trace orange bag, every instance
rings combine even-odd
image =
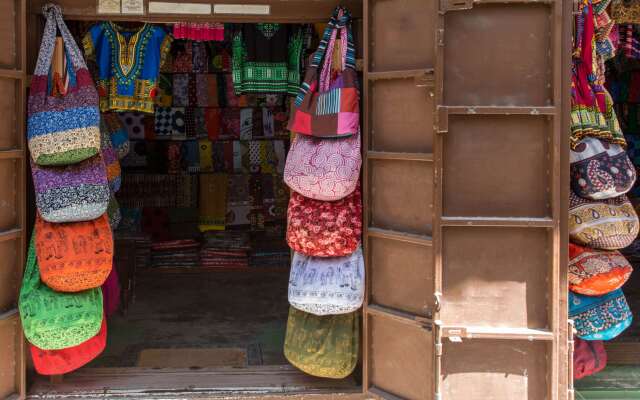
[[[36,219],[35,234],[36,253],[40,270],[41,280],[53,290],[63,292],[76,292],[99,287],[104,283],[111,271],[113,263],[113,238],[106,212],[100,217],[91,221],[64,223],[48,223],[39,214]]]
[[[569,256],[568,273],[569,289],[575,293],[590,296],[601,296],[620,288],[629,278],[633,270],[631,265],[619,251],[612,251],[593,249],[577,245],[573,243],[569,243]]]

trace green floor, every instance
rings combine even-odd
[[[638,365],[609,365],[602,371],[592,376],[587,377],[575,382],[576,393],[575,400],[587,400],[596,399],[600,400],[607,399],[615,400],[624,399],[640,399],[640,359]]]

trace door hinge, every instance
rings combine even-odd
[[[573,375],[573,357],[575,348],[574,335],[574,321],[570,319],[567,321],[568,323],[567,351],[568,355],[568,374],[567,397],[568,400],[574,400],[575,398],[574,382]]]
[[[451,11],[469,10],[473,8],[474,0],[440,0],[440,12],[445,13]]]

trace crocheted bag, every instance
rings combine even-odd
[[[570,196],[569,217],[569,233],[571,241],[584,246],[607,250],[621,249],[630,245],[638,234],[639,226],[638,216],[625,194],[609,200],[592,201],[582,198],[571,192]]]
[[[42,282],[54,290],[61,292],[77,292],[99,287],[103,284],[112,270],[113,260],[113,239],[107,215],[103,215],[97,219],[85,222],[63,223],[54,224],[44,221],[38,214],[35,225],[36,251]]]
[[[300,310],[317,315],[331,315],[349,313],[358,310],[362,305],[364,296],[365,276],[364,261],[361,248],[358,248],[353,254],[342,257],[319,258],[306,256],[298,253],[294,253],[290,275],[288,291],[288,297],[290,305]]]
[[[344,137],[357,134],[359,130],[359,103],[358,80],[355,65],[355,51],[351,28],[351,16],[348,10],[339,5],[334,11],[333,15],[326,28],[322,39],[307,68],[304,80],[297,95],[288,125],[289,130],[300,134],[326,138],[333,137]],[[338,31],[342,42],[341,52],[342,70],[336,77],[332,78],[332,60]],[[321,71],[320,64],[324,61]]]
[[[340,379],[350,375],[355,368],[358,358],[360,333],[359,312],[328,316],[317,316],[290,307],[284,345],[284,355],[291,364],[308,374],[319,377]]]
[[[607,251],[592,249],[569,243],[569,254],[570,258],[568,268],[569,289],[576,293],[592,296],[598,296],[603,295],[619,288],[627,281],[633,270],[632,266],[619,251]]]
[[[359,180],[361,164],[362,164],[360,133],[343,139],[322,139],[301,135],[294,136],[286,161],[284,173],[284,182],[294,191],[306,197],[317,200],[330,201],[340,200],[352,193],[355,189]]]
[[[349,255],[354,252],[360,243],[362,230],[362,212],[361,193],[359,185],[354,192],[341,200],[330,202],[310,199],[292,191],[289,203],[287,215],[287,241],[290,247],[297,252],[305,255],[317,257],[337,257]]]
[[[43,7],[46,22],[35,71],[31,83],[28,104],[28,118],[27,123],[28,143],[32,158],[38,165],[64,165],[76,163],[87,159],[97,154],[100,150],[98,95],[82,55],[71,34],[64,23],[60,7],[49,4]],[[51,67],[57,29],[59,29],[65,45],[65,55],[67,63],[68,89],[63,96],[50,96],[50,81],[49,72]]]
[[[54,223],[85,221],[96,219],[106,212],[110,195],[105,166],[101,154],[99,154],[82,162],[64,167],[43,167],[31,162],[32,174],[35,189],[36,203],[39,212],[44,220]]]
[[[576,380],[592,375],[604,369],[607,363],[607,354],[604,346],[603,341],[588,341],[575,337],[574,340],[573,367],[573,375]]]
[[[604,295],[597,297],[589,296],[585,296],[571,292],[569,292],[569,317],[574,319],[578,337],[585,340],[610,340],[616,337],[631,325],[633,316],[621,288]]]
[[[85,365],[97,357],[105,349],[107,336],[107,328],[106,319],[103,318],[100,330],[97,335],[78,345],[69,348],[57,350],[43,350],[31,344],[29,345],[32,358],[36,372],[42,375],[57,375],[69,373]]]
[[[35,247],[35,235],[32,235],[29,247],[25,271],[19,297],[19,310],[25,336],[30,343],[43,350],[57,350],[76,346],[95,336],[99,331],[103,317],[102,295],[99,288],[76,293],[62,293],[54,291],[41,282]]]
[[[588,137],[580,141],[576,148],[570,151],[571,171],[571,183],[573,191],[580,196],[594,200],[612,198],[628,192],[632,188],[636,178],[635,168],[625,151],[620,145],[611,144],[592,137]]]

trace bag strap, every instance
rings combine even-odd
[[[43,14],[46,19],[45,27],[35,70],[33,75],[48,75],[51,66],[55,44],[56,35],[57,29],[59,29],[64,43],[66,52],[69,56],[74,70],[86,68],[86,64],[80,50],[63,20],[62,12],[59,6],[50,3],[43,6]]]
[[[332,16],[326,27],[321,41],[311,60],[310,66],[318,68],[325,58],[330,60],[332,56],[331,52],[327,53],[329,45],[333,49],[333,42],[335,42],[336,35],[335,32],[341,29],[341,35],[346,35],[346,48],[343,43],[344,52],[343,53],[344,60],[343,64],[344,68],[351,68],[355,70],[355,48],[353,44],[353,38],[351,30],[351,14],[344,6],[337,6],[334,11]]]

